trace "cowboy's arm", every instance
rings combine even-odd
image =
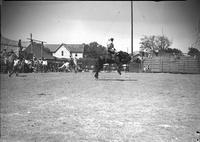
[[[112,42],[110,46],[113,51],[116,51],[115,47],[114,49],[114,44]]]

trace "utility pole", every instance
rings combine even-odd
[[[33,45],[32,36],[32,32],[30,35],[31,48],[31,54],[33,54]]]
[[[41,50],[41,59],[43,59],[43,46],[44,48],[43,43],[42,41]]]
[[[131,0],[131,54],[133,57],[133,1]]]
[[[164,53],[164,42],[163,44],[164,40],[164,36],[163,27],[162,28],[162,32],[161,45],[161,49],[162,47],[161,52],[162,56]]]

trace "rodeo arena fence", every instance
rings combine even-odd
[[[175,57],[177,56],[172,57],[174,56],[169,57],[161,56],[159,57],[145,58],[142,63],[138,64],[136,63],[132,63],[132,65],[129,65],[129,71],[138,72],[145,72],[162,73],[182,73],[195,74],[199,74],[200,72],[200,59],[199,57],[183,56]]]
[[[141,73],[139,72],[156,73],[177,73],[200,74],[200,58],[196,58],[188,56],[180,56],[179,58],[171,57],[164,57],[160,56],[162,57],[143,58],[145,59],[141,63],[131,62],[130,64],[124,65],[122,66],[121,70],[127,72],[134,72]],[[42,65],[39,60],[38,62],[34,62],[32,66],[31,65],[32,69],[28,68],[28,66],[24,68],[21,72],[65,72],[65,70],[61,70],[57,69],[64,63],[60,61],[48,61],[48,65]],[[78,60],[78,64],[80,68],[79,72],[81,71],[88,72],[90,69],[92,72],[96,60],[94,59],[84,59],[84,58]],[[115,64],[105,64],[103,70],[103,71],[108,72],[115,71],[117,67],[116,66]],[[0,69],[1,67],[1,73],[6,73],[6,67],[4,63],[2,57],[1,60],[1,64]]]
[[[140,62],[132,62],[128,64],[122,66],[121,70],[127,72],[142,72],[163,73],[182,73],[199,74],[200,72],[200,58],[199,56],[195,57],[187,56],[155,56],[151,57],[142,57],[142,61]],[[65,70],[60,70],[59,67],[63,65],[66,61],[70,61],[66,59],[64,60],[57,59],[45,60],[42,59],[32,60],[32,54],[30,58],[25,61],[29,63],[25,63],[23,67],[21,72],[61,72],[65,71],[68,72]],[[93,70],[95,65],[96,59],[92,58],[81,58],[79,59],[78,60],[79,72],[83,72],[82,71],[86,72],[91,71]],[[114,71],[116,71],[116,65],[114,64],[108,65],[110,64],[105,64],[103,68],[103,71],[109,72]],[[4,60],[1,55],[1,62],[0,66],[1,70],[0,69],[1,73],[7,73],[7,68],[4,62]],[[28,58],[29,54],[25,56]]]

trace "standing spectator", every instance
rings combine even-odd
[[[77,55],[76,53],[73,59],[74,65],[75,74],[76,73],[77,73],[78,68],[77,59],[78,61],[77,56]]]
[[[8,71],[8,53],[7,53],[5,48],[4,47],[2,54],[1,52],[1,57],[3,60],[3,62],[5,66],[5,70],[3,72],[7,73]]]
[[[20,60],[21,62],[23,58],[22,51],[23,48],[21,44],[21,39],[19,39],[18,45],[19,49],[18,52],[18,56]]]
[[[70,56],[69,67],[71,71],[72,69],[73,67],[74,69],[74,62],[71,54]]]
[[[42,65],[43,69],[43,72],[47,72],[47,68],[48,64],[47,60],[44,58],[43,59]]]
[[[7,53],[5,48],[4,47],[2,54],[1,52],[1,56],[3,59],[5,64],[7,64],[8,53]]]

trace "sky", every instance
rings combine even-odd
[[[131,1],[7,1],[3,1],[1,12],[1,34],[6,37],[15,40],[20,40],[27,41],[27,38],[30,38],[30,33],[32,33],[34,39],[42,40],[50,44],[59,44],[63,43],[70,44],[80,44],[84,43],[88,44],[91,42],[95,41],[104,46],[105,46],[109,38],[114,38],[114,44],[116,49],[131,53]],[[140,39],[145,35],[161,35],[163,34],[173,41],[171,48],[176,48],[181,50],[185,53],[188,52],[188,47],[193,43],[194,43],[197,37],[197,25],[200,18],[200,4],[199,0],[190,0],[186,1],[163,1],[159,2],[149,1],[133,1],[133,51],[138,51],[140,46]]]

